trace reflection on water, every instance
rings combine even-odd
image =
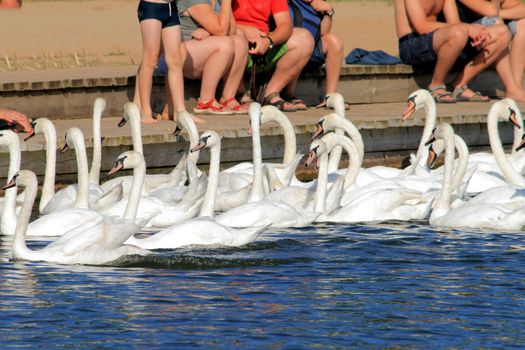
[[[2,317],[0,340],[2,348],[19,346],[101,348],[129,347],[130,343],[139,348],[172,348],[192,345],[204,348],[383,348],[388,347],[435,348],[501,348],[520,347],[525,341],[525,307],[524,250],[515,248],[524,246],[522,233],[500,233],[431,229],[423,223],[404,224],[394,222],[375,225],[324,225],[302,229],[267,232],[254,244],[239,248],[191,248],[159,251],[152,257],[127,257],[105,267],[66,266],[26,262],[6,262],[11,243],[8,237],[0,247],[0,313]],[[49,242],[32,240],[29,245],[36,249]]]

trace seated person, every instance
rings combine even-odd
[[[275,69],[263,92],[264,100],[263,104],[271,104],[285,111],[296,111],[292,104],[285,101],[280,97],[281,91],[291,82],[297,78],[312,54],[314,46],[314,41],[311,34],[305,28],[293,28],[292,22],[286,0],[232,0],[233,13],[239,28],[253,47],[247,52],[251,55],[266,55],[266,61],[261,70],[268,71]],[[270,17],[275,22],[275,29],[270,33]],[[248,69],[252,66],[253,62],[250,56],[248,63]]]
[[[200,95],[193,113],[200,114],[222,114],[247,113],[248,106],[239,104],[234,98],[243,75],[247,59],[247,42],[242,35],[236,34],[235,23],[232,15],[231,0],[223,0],[218,16],[214,11],[215,5],[213,0],[178,0],[177,5],[181,23],[182,34],[186,54],[183,67],[183,74],[185,78],[194,79],[202,79]],[[215,97],[218,84],[221,79],[224,79],[224,86],[221,100],[217,101]],[[170,119],[168,106],[172,103],[167,103],[161,116],[162,119]],[[164,57],[161,57],[158,66],[158,72],[165,72],[165,64]],[[202,119],[194,117],[195,122],[200,123]]]
[[[506,96],[519,100],[525,100],[525,91],[517,86],[511,74],[508,53],[508,47],[510,40],[510,34],[504,25],[499,24],[489,27],[484,27],[478,24],[468,24],[460,22],[455,0],[433,0],[424,2],[420,0],[396,0],[395,6],[396,14],[396,29],[399,40],[400,56],[403,62],[412,65],[418,70],[425,70],[434,69],[431,81],[428,87],[432,95],[437,102],[448,103],[458,100],[469,101],[485,101],[489,99],[473,91],[467,87],[467,83],[480,72],[495,63],[496,69],[506,88]],[[457,61],[462,65],[462,69],[451,81],[453,92],[449,92],[445,85],[445,80],[448,73]],[[438,21],[437,17],[443,11],[447,23]]]
[[[320,23],[319,27],[307,24],[310,31],[314,39],[315,46],[313,54],[304,69],[315,69],[320,67],[325,63],[326,77],[326,85],[325,96],[330,93],[336,92],[340,74],[343,58],[343,43],[341,38],[338,34],[331,32],[332,22],[333,16],[335,12],[332,6],[324,0],[295,0],[291,2],[297,3],[297,8],[304,12],[306,11],[313,16],[317,16]],[[294,96],[296,90],[297,78],[285,88],[284,98],[293,104],[296,109],[306,109],[306,105],[298,98]],[[327,104],[325,100],[317,107],[323,107]],[[296,17],[294,14],[294,23]]]
[[[522,85],[525,68],[525,4],[517,0],[502,0],[500,6],[502,7],[498,9],[498,2],[482,0],[458,0],[457,2],[460,18],[463,22],[472,23],[478,23],[487,26],[497,23],[501,23],[502,19],[506,23],[512,35],[510,50],[510,64],[513,77],[517,84]]]
[[[12,129],[17,132],[30,133],[31,135],[34,131],[30,120],[28,116],[22,113],[9,109],[0,109],[0,129]]]

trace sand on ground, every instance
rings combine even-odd
[[[28,70],[36,72],[47,69],[138,64],[141,58],[141,38],[136,12],[138,0],[91,0],[69,1],[25,0],[20,10],[6,9],[0,11],[0,71]],[[394,8],[392,3],[382,1],[350,2],[333,2],[335,12],[333,30],[344,38],[345,54],[357,47],[372,50],[380,49],[397,56],[397,40],[395,34]]]

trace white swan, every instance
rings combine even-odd
[[[443,139],[445,143],[445,169],[443,179],[443,185],[438,199],[430,216],[429,222],[432,226],[447,227],[475,227],[502,230],[521,230],[525,223],[525,206],[518,209],[509,208],[502,204],[484,203],[471,203],[467,202],[460,206],[452,209],[450,203],[452,192],[452,174],[454,163],[454,132],[451,126],[445,123],[440,123],[435,130],[434,135],[436,139]]]
[[[253,163],[253,180],[247,203],[237,206],[217,216],[216,221],[221,224],[233,227],[243,227],[266,226],[281,228],[290,227],[302,227],[310,225],[319,214],[303,211],[299,211],[291,205],[283,201],[275,201],[264,199],[262,160],[262,153],[260,145],[260,125],[258,122],[258,112],[253,110],[261,108],[258,103],[252,103],[249,108],[252,121]]]
[[[144,255],[149,253],[142,249],[128,245],[122,243],[138,230],[137,226],[132,221],[107,218],[97,218],[84,224],[81,229],[66,234],[45,247],[37,251],[28,248],[25,241],[26,232],[38,186],[35,174],[27,170],[21,170],[18,175],[13,178],[8,186],[25,186],[26,194],[18,222],[13,243],[12,260],[44,261],[62,264],[87,264],[94,265],[107,264],[125,255],[139,254]]]
[[[4,199],[3,208],[0,220],[0,233],[4,235],[13,235],[16,227],[16,208],[17,192],[16,188],[11,188],[6,190]],[[11,178],[20,170],[21,156],[20,140],[17,134],[10,130],[2,130],[0,133],[0,146],[8,147],[9,155],[9,159],[8,178]]]
[[[136,104],[132,102],[129,102],[125,104],[123,111],[123,117],[119,123],[119,127],[124,126],[129,120],[132,133],[133,149],[139,153],[144,154],[143,149],[141,127],[141,123],[140,110]],[[168,174],[150,174],[146,176],[142,192],[144,194],[148,194],[158,188],[166,186],[172,186],[181,182],[181,178],[179,177],[180,173],[174,171]],[[130,192],[133,180],[131,176],[121,176],[107,181],[100,186],[106,192],[115,187],[117,184],[122,183],[124,196]]]
[[[146,249],[175,248],[191,245],[216,245],[237,246],[246,244],[254,241],[265,229],[265,227],[259,227],[244,229],[234,229],[230,227],[219,224],[213,220],[216,193],[218,185],[218,180],[220,169],[220,149],[221,145],[220,136],[214,131],[206,131],[202,135],[197,146],[193,150],[199,150],[205,147],[210,149],[211,156],[208,180],[208,186],[205,196],[204,201],[199,214],[200,217],[178,225],[171,226],[149,237],[140,239],[132,237],[126,242]]]
[[[434,100],[427,90],[421,89],[410,94],[402,119],[406,120],[418,109],[423,107],[426,111],[425,125],[415,160],[412,165],[403,171],[404,174],[413,173],[417,171],[419,175],[426,176],[425,172],[420,170],[425,168],[424,161],[427,156],[427,148],[423,145],[429,138],[436,123],[436,109]],[[478,193],[492,187],[506,185],[500,170],[496,165],[495,157],[490,153],[480,152],[469,155],[469,168],[474,167],[473,174],[466,191],[469,194]],[[502,112],[499,117],[495,114],[489,114],[487,117],[487,124],[489,136],[491,140],[491,147],[496,146],[496,152],[502,151],[497,126],[497,120],[508,120],[515,126],[514,131],[513,149],[511,155],[512,159],[512,163],[521,164],[515,160],[524,161],[523,152],[516,152],[515,150],[520,141],[523,124],[519,110],[513,100],[506,98],[501,101],[500,107]],[[499,146],[495,142],[499,140]],[[502,116],[506,113],[506,117]]]
[[[135,215],[137,222],[144,222],[147,228],[162,228],[186,221],[196,216],[201,205],[203,192],[201,184],[197,181],[193,181],[190,185],[186,194],[180,202],[174,205],[168,205],[157,198],[132,192],[141,189],[133,186],[128,196],[120,200],[120,201],[105,208],[99,211],[100,215],[122,217],[129,206],[129,202],[133,200],[137,197],[140,199]],[[133,168],[133,182],[134,184],[138,175],[144,181],[146,169],[143,163],[135,162],[128,166]],[[125,165],[121,159],[121,166],[115,165],[120,169]]]
[[[76,128],[69,128],[66,133],[66,142],[61,152],[65,152],[69,147],[73,147],[75,150],[78,173],[78,184],[76,187],[76,198],[72,208],[67,208],[54,211],[37,219],[29,224],[27,228],[27,236],[59,236],[89,220],[96,218],[98,214],[89,208],[89,202],[88,204],[90,186],[88,176],[88,163],[83,135],[80,129]],[[50,202],[58,198],[56,194]]]

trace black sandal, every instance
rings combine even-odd
[[[285,104],[290,102],[288,102],[281,98],[278,92],[272,92],[264,98],[263,105],[270,105],[274,106],[280,110],[280,111],[287,112],[293,112],[297,111],[297,108],[291,107],[292,108],[287,108],[286,109]],[[278,97],[280,99],[274,102],[270,102],[273,98],[274,98]]]

